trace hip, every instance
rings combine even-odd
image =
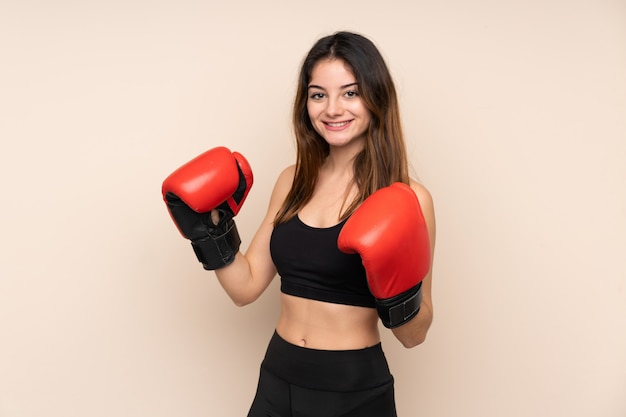
[[[280,336],[278,332],[274,332],[262,363],[261,368],[291,384],[312,389],[340,392],[366,390],[392,383],[393,379],[381,343],[362,349],[334,350],[324,350],[301,347],[288,342]]]

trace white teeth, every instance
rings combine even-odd
[[[332,127],[339,127],[344,126],[348,124],[348,122],[331,123],[329,121],[328,125]]]

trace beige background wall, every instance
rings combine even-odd
[[[624,417],[626,412],[626,2],[617,0],[435,1],[209,1],[175,0],[137,1],[3,0],[0,4],[0,232],[0,417],[97,417],[244,416],[255,390],[258,366],[276,320],[277,280],[256,304],[239,310],[230,303],[211,273],[203,271],[171,222],[160,198],[160,182],[177,166],[212,146],[226,145],[249,156],[257,181],[237,221],[246,246],[266,209],[269,192],[279,171],[294,160],[289,114],[299,62],[317,37],[342,28],[362,32],[379,44],[394,74],[400,94],[413,167],[435,197],[439,230],[435,272],[435,321],[426,344],[406,351],[385,331],[384,344],[396,381],[400,417],[508,417],[565,416]]]

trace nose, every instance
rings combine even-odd
[[[334,117],[338,116],[342,114],[344,109],[343,108],[340,98],[329,98],[327,102],[326,112],[328,116],[333,117]]]

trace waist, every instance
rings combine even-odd
[[[347,350],[323,350],[302,348],[286,341],[276,330],[269,344],[265,357],[261,366],[268,371],[290,383],[313,389],[318,389],[340,391],[351,391],[368,389],[388,383],[392,379],[384,353],[380,342],[373,346],[361,349]]]
[[[277,327],[278,333],[288,342],[298,346],[315,349],[328,350],[344,350],[359,349],[375,345],[380,342],[380,336],[378,328],[378,316],[375,309],[371,308],[330,303],[293,296],[281,293],[281,309]]]

